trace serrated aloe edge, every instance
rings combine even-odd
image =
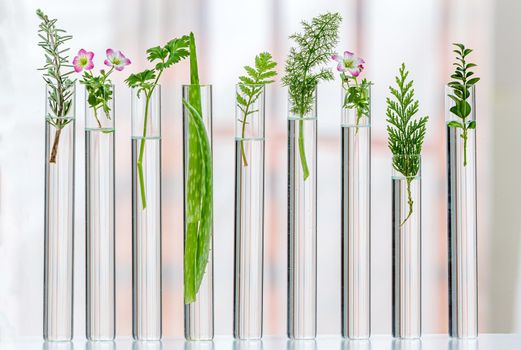
[[[190,81],[188,101],[183,99],[183,104],[188,113],[188,142],[189,152],[187,161],[185,221],[184,272],[184,301],[186,305],[194,302],[202,282],[207,266],[212,234],[213,196],[212,163],[211,145],[203,119],[197,61],[195,39],[193,33],[190,33]]]

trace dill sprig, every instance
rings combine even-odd
[[[467,117],[472,113],[471,106],[467,101],[470,96],[470,92],[469,89],[481,79],[477,77],[471,78],[474,73],[469,69],[478,65],[466,61],[466,57],[474,50],[465,47],[463,44],[457,43],[452,44],[457,47],[453,52],[457,54],[456,58],[458,62],[452,63],[456,67],[455,71],[451,76],[452,80],[448,85],[453,89],[453,93],[448,96],[454,101],[455,105],[450,108],[450,112],[460,118],[462,122],[456,121],[450,121],[447,125],[450,127],[463,129],[460,135],[464,142],[464,166],[467,166],[467,148],[468,130],[476,128],[476,120],[466,121]]]
[[[419,111],[419,101],[414,99],[414,95],[413,80],[407,81],[408,73],[403,62],[399,70],[399,75],[395,78],[398,88],[388,87],[394,99],[386,98],[387,106],[386,115],[387,117],[388,145],[393,155],[393,167],[405,177],[407,184],[409,211],[407,216],[401,224],[402,225],[407,221],[412,214],[413,210],[413,203],[410,186],[412,181],[419,171],[420,167],[420,157],[426,131],[426,124],[429,116],[413,119],[414,115]]]
[[[240,82],[238,86],[240,91],[237,92],[236,97],[237,104],[242,113],[242,118],[238,120],[242,125],[242,138],[244,140],[248,116],[258,111],[259,110],[253,110],[252,107],[259,97],[264,89],[265,85],[269,84],[274,82],[273,78],[277,75],[275,68],[277,64],[276,62],[272,60],[272,55],[267,52],[263,52],[255,57],[255,67],[247,66],[244,67],[247,74],[239,77]],[[241,152],[244,166],[248,165],[244,148],[243,140],[241,140]]]
[[[312,19],[311,23],[302,21],[303,33],[295,33],[289,37],[298,45],[290,49],[285,68],[286,75],[282,79],[283,84],[288,87],[289,97],[291,107],[289,111],[299,117],[299,149],[304,178],[305,181],[309,175],[309,170],[306,159],[304,144],[303,119],[312,109],[315,97],[314,93],[320,81],[334,80],[332,70],[322,65],[327,64],[338,41],[338,29],[342,19],[338,13],[325,13]]]
[[[51,111],[47,116],[47,122],[52,125],[57,129],[55,134],[49,161],[51,163],[56,163],[56,159],[61,132],[64,127],[70,123],[72,119],[66,117],[71,109],[75,80],[69,77],[73,72],[72,66],[68,62],[68,57],[66,54],[69,49],[62,46],[67,42],[72,39],[72,35],[67,35],[64,30],[56,27],[57,19],[50,19],[39,9],[35,12],[42,22],[39,25],[38,35],[41,40],[38,44],[45,52],[45,65],[38,70],[44,70],[43,78],[49,88],[48,101]]]

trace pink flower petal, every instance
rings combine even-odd
[[[94,55],[94,53],[92,52],[87,52],[86,55],[89,61],[93,59]]]
[[[74,71],[77,73],[81,72],[83,68],[82,67],[78,65],[74,65]]]
[[[126,58],[124,60],[125,65],[130,65],[131,63],[130,59]]]
[[[332,59],[338,62],[340,62],[341,58],[339,55],[335,54],[331,56]]]
[[[90,61],[86,64],[85,69],[86,70],[90,70],[94,68],[94,65],[92,61]]]
[[[87,50],[81,49],[78,51],[78,56],[82,56],[86,55],[87,52],[85,51]]]
[[[115,55],[114,54],[114,50],[110,48],[109,47],[106,51],[106,53],[107,57]]]
[[[352,69],[348,70],[350,74],[354,77],[358,77],[360,73],[361,72],[357,69]]]
[[[112,65],[108,59],[105,59],[104,62],[104,64],[108,66],[112,66]]]
[[[79,58],[79,56],[75,56],[72,62],[73,65],[77,65]]]
[[[124,66],[118,65],[119,66],[115,66],[115,69],[118,71],[122,71],[124,68]]]
[[[353,57],[354,54],[352,52],[346,51],[344,53],[344,59],[347,59]]]
[[[345,70],[345,69],[342,63],[339,63],[337,66],[337,70],[340,72],[344,72]]]

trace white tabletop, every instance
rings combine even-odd
[[[160,342],[136,342],[129,338],[118,339],[114,342],[90,342],[80,339],[69,342],[47,342],[37,339],[1,340],[0,345],[0,350],[115,350],[227,350],[344,350],[475,350],[521,350],[521,335],[515,334],[481,334],[476,340],[461,340],[451,339],[444,335],[426,335],[420,340],[396,340],[389,336],[373,336],[370,341],[351,341],[343,340],[337,336],[320,336],[314,341],[290,341],[284,338],[274,337],[266,337],[261,341],[235,341],[230,337],[216,337],[213,342],[187,342],[179,338],[166,338]]]

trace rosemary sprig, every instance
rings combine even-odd
[[[470,96],[470,92],[469,89],[481,79],[477,77],[471,78],[474,73],[469,69],[478,65],[467,62],[466,58],[473,50],[466,48],[463,44],[457,43],[452,44],[457,47],[453,52],[457,54],[456,61],[453,65],[457,67],[451,77],[453,80],[448,84],[453,90],[453,94],[449,94],[449,97],[454,101],[455,105],[450,108],[450,112],[460,118],[462,122],[456,121],[450,121],[447,125],[450,127],[463,129],[460,135],[464,142],[464,166],[467,166],[467,151],[468,129],[476,129],[476,121],[474,120],[467,122],[466,118],[472,113],[471,106],[467,101]]]
[[[290,112],[299,116],[299,150],[304,179],[305,181],[309,175],[309,170],[306,159],[303,128],[305,115],[311,111],[315,98],[314,92],[319,82],[323,80],[331,80],[334,78],[331,69],[322,66],[328,62],[338,41],[338,30],[342,17],[337,13],[325,13],[312,19],[311,23],[303,21],[302,24],[304,31],[303,33],[296,33],[290,36],[296,43],[298,47],[292,47],[287,58],[285,70],[286,74],[282,79],[283,85],[288,86],[289,96],[291,107]]]
[[[139,154],[137,161],[137,166],[143,210],[147,207],[143,169],[143,160],[145,148],[145,143],[147,135],[147,129],[149,113],[150,101],[154,90],[157,85],[162,74],[165,70],[189,55],[188,48],[189,39],[187,35],[182,37],[174,39],[170,41],[163,47],[157,46],[147,50],[147,58],[149,62],[156,63],[155,67],[151,69],[147,69],[139,73],[131,74],[125,81],[129,87],[138,89],[137,92],[138,97],[143,93],[145,96],[145,112],[143,126],[143,132],[140,143]]]
[[[398,88],[389,87],[391,94],[395,99],[386,98],[387,106],[386,115],[387,117],[388,145],[393,155],[393,167],[404,176],[407,182],[409,213],[401,224],[402,225],[409,219],[413,212],[413,202],[411,192],[411,182],[418,173],[420,168],[420,157],[426,131],[426,124],[429,116],[413,119],[414,115],[419,111],[419,101],[414,99],[414,95],[413,80],[407,81],[408,73],[403,62],[399,70],[399,75],[395,78]]]
[[[72,35],[66,35],[65,31],[56,27],[57,19],[50,19],[39,9],[35,12],[42,22],[39,25],[38,35],[41,40],[38,44],[45,52],[45,65],[38,70],[44,70],[43,78],[49,88],[48,101],[51,111],[47,116],[47,122],[56,128],[49,163],[56,163],[59,142],[62,129],[73,120],[67,117],[71,107],[75,80],[69,77],[73,72],[72,67],[68,62],[68,56],[65,55],[69,49],[62,46],[67,42],[72,39]]]
[[[245,134],[248,116],[258,111],[251,108],[258,99],[266,85],[274,82],[272,78],[276,76],[277,74],[275,70],[277,63],[272,60],[271,54],[267,52],[263,52],[255,57],[255,67],[245,66],[244,68],[248,74],[239,77],[240,82],[239,85],[240,92],[238,91],[236,95],[237,104],[242,113],[242,118],[238,120],[242,125],[241,138],[241,152],[244,166],[248,166],[243,141]]]

